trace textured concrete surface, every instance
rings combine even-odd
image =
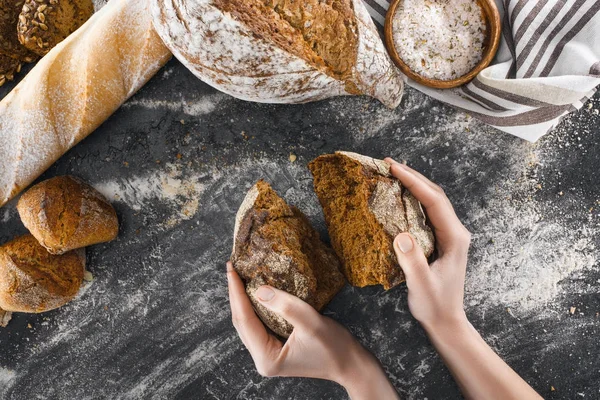
[[[301,106],[261,105],[235,100],[198,81],[174,60],[99,129],[53,165],[41,179],[63,174],[75,174],[96,186],[112,200],[122,224],[118,240],[88,248],[88,267],[95,277],[68,306],[40,315],[15,315],[8,328],[0,329],[0,398],[121,399],[343,399],[346,393],[334,383],[306,379],[260,378],[230,323],[224,265],[231,251],[234,215],[247,189],[259,178],[266,178],[282,196],[306,212],[325,238],[327,234],[306,164],[317,155],[343,149],[378,157],[391,156],[406,161],[443,186],[473,238],[466,288],[466,309],[473,323],[498,353],[546,398],[600,398],[600,343],[599,209],[600,97],[596,98],[535,145],[490,128],[409,88],[399,109],[392,111],[367,98],[340,98]],[[324,312],[344,325],[381,360],[396,388],[406,399],[460,399],[456,385],[407,308],[405,285],[386,292],[379,287],[359,289],[346,286]],[[0,209],[0,244],[25,231],[12,203]]]

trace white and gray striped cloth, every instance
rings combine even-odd
[[[448,90],[431,89],[409,80],[409,85],[439,100],[447,103],[501,130],[530,141],[535,141],[555,127],[566,114],[578,109],[593,95],[600,80],[600,0],[496,0],[502,21],[502,38],[498,52],[492,64],[481,72],[472,82],[459,88]],[[364,0],[366,7],[378,26],[383,26],[386,11],[389,5],[389,0]]]

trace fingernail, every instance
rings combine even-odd
[[[394,242],[395,245],[398,250],[403,253],[407,253],[411,251],[412,251],[414,244],[413,246],[413,241],[411,237],[407,234],[399,234],[396,238]]]
[[[260,286],[255,292],[255,296],[261,301],[269,301],[274,297],[275,293],[272,289],[266,286]]]
[[[226,265],[227,272],[232,272],[233,270],[233,266],[231,262],[227,262]]]

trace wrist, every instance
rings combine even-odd
[[[336,382],[345,388],[352,400],[372,399],[376,398],[397,399],[397,393],[388,379],[386,374],[380,362],[370,353],[359,345],[360,349],[356,350],[349,361],[347,366],[339,376]]]
[[[461,312],[428,322],[421,322],[421,324],[429,336],[447,335],[449,333],[464,333],[469,331],[472,327],[465,313],[461,309]]]

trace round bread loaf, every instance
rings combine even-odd
[[[401,183],[391,175],[389,165],[383,161],[350,152],[338,152],[318,157],[308,165],[314,177],[314,188],[323,209],[333,247],[342,263],[344,272],[348,280],[352,285],[360,287],[379,284],[388,289],[404,281],[404,275],[397,261],[393,247],[393,240],[400,232],[409,232],[428,258],[433,253],[435,244],[433,232],[427,224],[421,205]]]
[[[19,41],[28,49],[40,56],[44,56],[56,45],[77,29],[86,21],[90,18],[94,11],[94,6],[92,0],[26,0],[21,12],[17,29]]]
[[[52,254],[62,254],[71,250],[115,239],[118,233],[118,220],[115,210],[107,200],[95,189],[77,178],[70,176],[60,176],[42,182],[34,186],[22,195],[17,205],[18,212],[24,224],[34,237]]]
[[[154,25],[165,44],[182,63],[203,81],[228,94],[246,100],[271,103],[299,103],[318,100],[333,96],[364,94],[376,98],[389,107],[396,107],[400,102],[403,89],[403,78],[390,59],[371,18],[361,0],[306,0],[298,1],[274,0],[150,0]]]
[[[31,234],[27,234],[0,246],[0,309],[12,312],[40,313],[60,307],[74,298],[82,283],[85,265],[85,253],[84,249],[69,252],[59,256],[48,253]]]
[[[24,2],[24,0],[0,0],[0,54],[24,62],[33,62],[38,58],[37,55],[31,52],[19,42],[17,31],[17,26]]]

